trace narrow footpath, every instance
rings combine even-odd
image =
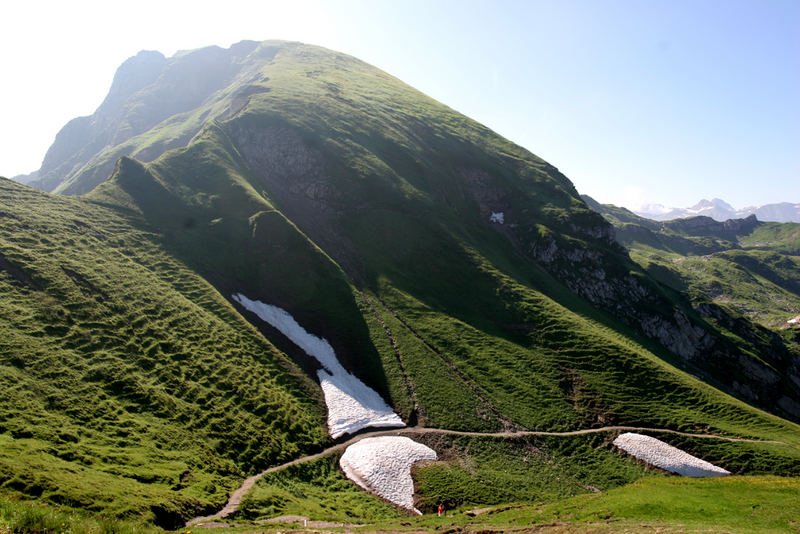
[[[421,427],[409,427],[397,429],[371,431],[362,433],[344,442],[329,447],[318,453],[298,458],[289,462],[269,468],[244,480],[241,486],[233,492],[228,502],[220,511],[213,515],[194,518],[186,523],[187,527],[225,518],[234,513],[239,507],[243,497],[259,479],[268,474],[285,469],[291,466],[310,461],[341,451],[365,438],[384,436],[398,436],[428,434],[435,434],[478,437],[512,438],[534,436],[573,436],[607,432],[636,432],[663,433],[690,437],[714,439],[732,442],[787,444],[781,441],[736,438],[705,434],[698,434],[666,429],[626,426],[608,426],[602,427],[560,432],[538,431],[507,431],[494,433],[462,431]]]

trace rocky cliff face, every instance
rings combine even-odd
[[[574,292],[623,321],[665,347],[682,361],[688,370],[705,375],[706,379],[718,384],[737,396],[769,410],[773,410],[800,421],[800,356],[792,352],[777,335],[760,328],[745,320],[737,320],[716,305],[703,305],[694,310],[688,300],[672,301],[664,297],[664,290],[652,279],[642,276],[625,251],[614,241],[614,229],[603,220],[582,227],[573,225],[574,233],[594,242],[592,247],[577,243],[554,233],[544,233],[533,238],[529,235],[511,234],[523,250]],[[722,232],[732,235],[750,230],[758,221],[752,216],[745,219],[720,223],[705,217],[670,222],[693,232]],[[709,322],[744,339],[748,346],[738,346],[724,340]]]

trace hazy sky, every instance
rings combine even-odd
[[[396,76],[442,102],[474,118],[554,164],[574,182],[579,191],[602,201],[633,207],[645,201],[685,207],[704,197],[721,197],[736,207],[782,201],[800,202],[800,0],[770,0],[412,1],[226,1],[46,2],[4,2],[0,32],[0,114],[0,175],[11,176],[36,170],[56,133],[72,117],[91,114],[104,98],[118,65],[141,49],[158,50],[168,56],[179,50],[211,45],[227,46],[240,40],[289,39],[315,44],[352,54]]]

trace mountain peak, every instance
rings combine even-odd
[[[711,200],[703,199],[693,206],[688,209],[693,210],[700,210],[717,208],[726,211],[735,212],[736,210],[729,204],[723,200],[718,198],[714,198]]]
[[[108,94],[100,109],[118,108],[131,95],[156,80],[167,61],[166,57],[158,51],[152,51],[142,50],[122,63],[116,72]]]

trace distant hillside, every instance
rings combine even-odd
[[[28,184],[36,179],[38,175],[38,170],[28,174],[23,175],[19,175],[12,177],[12,180],[16,181],[23,184]]]
[[[657,204],[645,206],[636,212],[640,216],[655,220],[662,221],[699,216],[706,216],[721,222],[726,220],[744,218],[754,214],[760,221],[779,222],[793,222],[800,223],[800,203],[783,202],[749,207],[741,209],[736,209],[721,199],[715,198],[710,200],[703,199],[694,206],[687,208],[669,208]]]
[[[602,205],[584,196],[588,205],[604,215],[615,227],[617,240],[630,250],[632,258],[665,284],[679,291],[689,291],[697,308],[701,302],[711,302],[757,321],[770,328],[783,329],[795,324],[788,322],[800,313],[800,224],[790,223],[760,222],[753,214],[744,219],[732,219],[721,222],[702,216],[658,222],[641,217],[625,209],[610,205]]]

